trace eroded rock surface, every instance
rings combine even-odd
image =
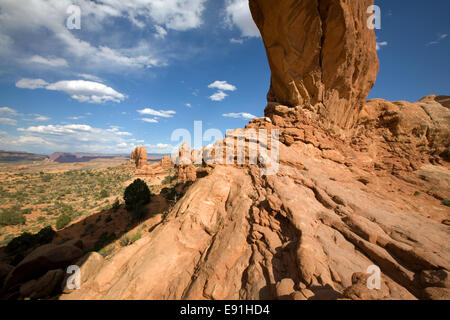
[[[374,1],[288,0],[250,0],[250,6],[265,43],[272,72],[272,82],[264,118],[253,119],[246,127],[228,133],[223,149],[233,151],[232,160],[243,158],[245,162],[237,164],[202,164],[209,172],[189,187],[184,195],[151,232],[131,246],[124,248],[102,264],[99,270],[88,278],[81,289],[61,296],[62,299],[419,299],[448,299],[448,273],[450,266],[449,226],[441,222],[450,220],[450,210],[442,201],[447,191],[439,190],[450,173],[447,155],[449,122],[446,99],[432,96],[415,103],[374,100],[364,103],[375,79],[378,66],[375,49],[375,35],[366,26],[366,9]],[[250,154],[261,146],[254,137],[247,138],[245,150],[239,152],[233,144],[240,134],[261,129],[279,132],[279,167],[272,175],[261,170],[272,164],[262,155],[252,164]],[[381,289],[372,292],[366,285],[368,267],[374,265],[381,269]],[[182,147],[180,158],[191,158],[193,153]],[[331,130],[329,125],[335,125],[344,131]],[[266,143],[271,153],[275,145]]]
[[[146,149],[145,147],[136,147],[134,151],[132,152],[130,157],[130,161],[134,161],[137,169],[141,169],[148,165],[148,161]]]
[[[373,0],[354,1],[350,0],[337,1],[331,0],[287,0],[283,1],[273,0],[250,0],[250,8],[254,19],[260,31],[265,45],[272,74],[271,85],[268,95],[268,101],[292,107],[298,106],[311,112],[315,119],[327,125],[336,125],[342,128],[349,128],[356,124],[359,112],[376,80],[378,65],[374,31],[367,27],[368,7],[373,4]]]
[[[443,217],[449,218],[449,210],[437,199],[423,191],[434,187],[433,181],[422,180],[413,171],[400,168],[397,175],[393,175],[390,167],[376,169],[361,160],[366,156],[366,152],[351,149],[348,141],[339,140],[313,122],[308,123],[295,109],[284,106],[269,106],[266,112],[271,120],[259,119],[252,121],[245,130],[257,128],[278,129],[285,138],[279,146],[279,171],[273,175],[261,175],[261,165],[215,165],[209,175],[196,181],[160,224],[148,236],[132,247],[123,249],[103,265],[97,274],[91,277],[81,289],[60,297],[64,299],[362,299],[401,299],[434,298],[441,293],[446,295],[446,276],[450,266],[449,227],[440,222]],[[381,268],[382,286],[381,291],[371,291],[364,285],[366,269],[373,264]],[[443,161],[440,166],[429,164],[449,173],[449,164]],[[248,150],[256,147],[249,142]],[[234,138],[232,131],[227,139]],[[428,270],[444,270],[435,273]]]

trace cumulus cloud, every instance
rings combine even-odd
[[[0,118],[0,124],[4,125],[8,125],[13,126],[17,125],[17,121],[13,119],[9,118]]]
[[[33,89],[44,88],[47,90],[58,91],[69,94],[72,98],[80,102],[96,103],[115,102],[119,103],[125,99],[125,95],[101,83],[83,80],[64,80],[49,84],[45,81],[41,79],[29,79],[25,78],[18,81],[15,85],[19,88]]]
[[[74,99],[80,102],[98,103],[102,103],[110,101],[113,102],[120,102],[125,99],[124,95],[105,85],[101,83],[83,80],[70,80],[68,81],[60,81],[46,86],[46,90],[52,90],[64,92],[70,95]]]
[[[118,46],[120,39],[128,37],[129,29],[117,30],[112,37],[102,37],[102,33],[110,30],[103,29],[106,24],[109,28],[117,21],[129,20],[133,25],[141,27],[156,25],[161,28],[158,35],[163,35],[163,30],[169,29],[183,31],[199,27],[203,22],[202,16],[205,8],[204,4],[207,0],[150,0],[128,1],[106,0],[93,1],[87,0],[78,0],[74,3],[70,0],[43,0],[27,1],[25,7],[21,1],[11,0],[2,0],[0,6],[0,57],[5,61],[27,64],[31,63],[53,67],[66,67],[69,63],[79,69],[89,65],[89,70],[103,70],[107,67],[109,71],[118,71],[128,68],[144,68],[167,65],[167,55],[165,51],[172,50],[166,46],[158,48],[145,37],[137,37],[133,42],[127,41],[127,47]],[[66,28],[67,8],[74,4],[80,6],[82,15],[81,26],[83,34],[78,33]],[[85,39],[97,39],[89,42]],[[84,34],[89,36],[81,38]],[[40,45],[45,42],[45,46]]]
[[[129,148],[121,148],[117,146],[124,143],[127,145],[134,139],[130,139],[131,133],[119,130],[117,127],[110,127],[105,129],[93,127],[85,124],[67,124],[65,125],[46,125],[32,126],[24,128],[18,128],[19,136],[8,136],[0,139],[0,145],[2,148],[13,149],[19,148],[37,152],[72,151],[95,152],[109,152],[128,151]]]
[[[21,79],[16,83],[16,87],[20,88],[29,89],[33,89],[43,88],[48,85],[48,84],[49,83],[42,79],[36,79],[22,78],[24,79]]]
[[[3,115],[14,116],[18,114],[16,110],[8,107],[0,107],[0,115]]]
[[[215,93],[209,97],[210,100],[215,101],[221,101],[225,99],[228,95],[222,91],[219,91]]]
[[[208,88],[214,89],[218,89],[218,91],[209,97],[210,100],[215,101],[221,101],[225,99],[228,95],[223,91],[234,91],[238,89],[235,86],[230,84],[225,81],[220,81],[218,80],[208,85]]]
[[[227,81],[216,81],[207,86],[209,87],[208,88],[216,89],[224,91],[234,91],[238,89],[233,85],[227,83]]]
[[[67,67],[68,65],[67,61],[65,60],[66,59],[53,57],[47,58],[37,55],[35,55],[28,59],[27,58],[27,62],[30,63],[41,64],[52,67]]]
[[[139,119],[141,120],[148,123],[158,123],[158,120],[155,118],[143,118]]]
[[[224,117],[236,118],[240,118],[248,120],[255,118],[256,116],[253,115],[249,113],[241,112],[239,113],[228,113],[221,115]]]
[[[226,0],[225,19],[226,23],[230,26],[236,26],[240,31],[242,37],[260,37],[260,33],[252,18],[249,6],[248,0]]]
[[[151,115],[157,117],[169,118],[173,117],[176,113],[175,111],[171,110],[156,110],[149,108],[144,108],[146,109],[138,110],[137,111],[138,113],[142,115]]]
[[[186,103],[185,105],[186,107],[191,108],[192,106],[190,103]]]

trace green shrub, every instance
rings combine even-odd
[[[414,194],[414,196],[419,196],[421,193],[419,191],[415,191]]]
[[[131,236],[130,241],[131,239],[131,244],[132,244],[140,239],[141,239],[142,235],[143,234],[139,231],[137,232]]]
[[[32,211],[32,209],[30,208],[26,208],[28,209],[23,209],[21,210],[22,214],[27,215],[25,214],[30,214]]]
[[[52,226],[47,226],[39,231],[37,234],[33,234],[26,232],[23,233],[19,236],[11,240],[6,247],[5,250],[7,253],[11,253],[24,252],[31,248],[39,245],[43,245],[51,242],[53,239],[56,233],[51,227]]]
[[[123,235],[125,236],[122,236],[119,242],[122,247],[124,247],[130,245],[131,243],[130,237],[127,235]]]
[[[51,226],[47,226],[39,231],[36,235],[37,242],[42,245],[42,244],[46,244],[51,242],[56,234],[56,233]]]
[[[174,177],[169,175],[165,177],[161,183],[163,185],[171,184],[173,179],[173,178]]]
[[[179,196],[176,191],[175,188],[165,188],[161,190],[161,193],[166,199],[167,200],[173,201],[177,199]]]
[[[450,199],[444,199],[443,201],[442,199],[442,204],[446,206],[450,206]]]
[[[41,174],[41,178],[42,182],[50,182],[52,179],[52,175],[50,174]]]
[[[104,257],[105,258],[111,254],[114,250],[114,245],[109,245],[105,247],[100,249],[99,251],[98,249],[98,253]]]
[[[67,226],[72,220],[70,216],[66,214],[61,214],[63,215],[59,216],[56,222],[56,229],[59,230],[60,230]]]
[[[112,208],[113,211],[116,212],[118,211],[120,207],[120,203],[119,199],[116,199],[114,203],[113,203],[111,208]]]
[[[132,215],[133,219],[137,221],[141,221],[145,216],[147,212],[143,203],[144,202],[138,202],[135,206],[132,211]]]
[[[135,181],[126,188],[124,194],[124,198],[125,204],[127,211],[132,212],[150,202],[151,193],[147,185],[144,181],[140,179],[136,179]]]
[[[109,197],[109,192],[105,189],[103,189],[100,193],[99,198],[102,199]]]
[[[17,225],[23,225],[26,223],[26,219],[21,211],[15,209],[18,209],[14,207],[10,209],[5,209],[0,215],[0,226]]]
[[[125,235],[121,237],[120,242],[120,244],[122,247],[130,245],[134,243],[139,240],[142,236],[142,233],[139,231],[134,234],[130,236],[129,235]]]
[[[108,234],[110,233],[107,232],[105,232],[101,234],[94,245],[94,251],[100,252],[99,251],[101,250],[106,246],[112,242],[116,239],[116,237],[115,233]]]
[[[5,250],[7,253],[11,253],[20,251],[24,251],[32,247],[36,244],[36,240],[34,236],[31,233],[25,232],[19,236],[11,240],[6,247]]]

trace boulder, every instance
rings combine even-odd
[[[55,270],[51,270],[41,277],[36,280],[31,280],[27,282],[20,286],[20,296],[23,298],[28,298],[35,299],[52,297],[54,294],[58,294],[60,286],[65,274],[62,269],[57,269]]]
[[[89,252],[84,256],[77,261],[74,265],[77,265],[80,269],[81,283],[81,287],[85,283],[91,278],[95,276],[102,266],[105,260],[99,253],[95,252]],[[62,293],[69,293],[73,290],[68,289],[66,284],[67,280],[70,275],[66,274],[65,279],[62,283]]]
[[[383,281],[381,281],[381,289],[368,289],[367,281],[370,275],[365,273],[354,273],[352,276],[352,286],[345,289],[343,294],[347,298],[354,300],[378,300],[386,298],[390,295],[389,289]]]
[[[5,280],[4,287],[7,289],[17,284],[40,276],[50,270],[61,268],[64,268],[72,263],[82,256],[82,250],[72,245],[62,244],[63,245],[48,244],[37,248],[28,255],[10,272]]]
[[[294,287],[295,284],[293,280],[289,278],[285,278],[280,281],[276,284],[276,293],[279,299],[285,299],[295,292]]]
[[[423,270],[420,275],[420,279],[421,283],[424,287],[435,287],[450,288],[450,281],[449,272],[446,270],[441,269],[439,270]]]
[[[5,263],[1,262],[0,263],[0,289],[3,285],[3,283],[8,274],[11,272],[14,267]]]

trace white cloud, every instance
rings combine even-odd
[[[65,60],[66,59],[53,57],[47,58],[37,55],[35,55],[28,59],[27,58],[27,62],[30,63],[41,64],[46,65],[52,67],[67,67],[68,65],[67,61]]]
[[[438,44],[443,40],[448,37],[448,34],[439,34],[437,39],[428,43],[427,42],[427,46],[433,45],[437,45]]]
[[[138,113],[142,115],[151,115],[157,117],[170,118],[177,113],[175,111],[171,110],[156,110],[149,108],[144,108],[146,109],[138,110],[137,111]]]
[[[104,80],[99,77],[98,77],[94,75],[82,73],[78,73],[77,76],[87,80],[98,82],[104,82]]]
[[[216,101],[221,101],[225,99],[228,95],[222,91],[219,91],[215,93],[209,97],[211,99],[209,100]]]
[[[378,52],[381,48],[381,47],[389,45],[387,44],[389,43],[385,41],[379,42],[377,40],[376,45],[376,49]]]
[[[18,114],[17,111],[11,108],[7,107],[0,107],[0,115],[3,115],[14,116]]]
[[[124,131],[120,131],[121,127],[115,126],[110,126],[110,128],[108,129],[106,129],[106,131],[117,134],[119,136],[132,136],[132,134],[128,132]]]
[[[146,144],[145,146],[147,150],[148,153],[165,154],[171,154],[175,152],[176,152],[177,148],[178,147],[168,144],[159,143],[155,145],[151,144]]]
[[[37,114],[35,116],[37,117],[33,120],[35,121],[44,122],[50,120],[51,118],[49,117]]]
[[[156,24],[162,28],[183,31],[199,27],[203,22],[202,17],[206,0],[143,0],[133,1],[101,0],[97,1],[85,0],[78,0],[74,3],[70,0],[40,0],[28,1],[24,6],[22,1],[10,0],[2,0],[0,4],[0,59],[8,61],[7,65],[24,63],[29,67],[29,62],[55,67],[67,66],[67,60],[76,69],[102,70],[119,71],[129,68],[145,68],[167,65],[167,51],[174,50],[174,46],[157,47],[146,37],[137,36],[133,42],[127,41],[127,47],[120,46],[122,38],[128,37],[130,30],[126,27],[110,36],[102,37],[102,32],[110,32],[109,27],[119,20],[127,19],[133,24],[140,27],[148,26]],[[67,9],[72,4],[80,5],[82,14],[82,20],[81,27],[83,31],[84,39],[78,38],[79,33],[66,29]],[[98,39],[89,42],[85,39]]]
[[[17,125],[17,121],[13,119],[9,118],[0,118],[0,124],[4,125],[8,125],[13,126]]]
[[[154,118],[141,118],[143,119],[139,119],[141,120],[148,123],[158,123],[158,120]]]
[[[185,105],[186,107],[191,108],[192,106],[190,103],[186,103]]]
[[[155,25],[156,32],[155,37],[160,39],[164,39],[167,34],[167,31],[162,27],[158,25]]]
[[[244,40],[242,38],[240,39],[231,38],[230,41],[230,43],[237,44],[243,44],[244,42]]]
[[[239,113],[227,113],[222,115],[223,117],[240,118],[248,120],[257,117],[249,113],[241,112]]]
[[[81,115],[82,116],[72,116],[67,118],[67,119],[72,120],[79,120],[85,117]]]
[[[234,91],[238,89],[233,85],[227,83],[227,81],[216,81],[207,86],[209,87],[208,88],[216,89],[224,91]]]
[[[225,13],[226,15],[225,22],[230,26],[236,26],[240,30],[242,37],[260,37],[260,33],[252,18],[251,13],[249,8],[249,4],[248,0],[227,0],[226,3]]]
[[[125,99],[126,96],[103,84],[91,81],[81,80],[67,80],[55,82],[50,84],[41,79],[26,79],[26,78],[18,81],[15,85],[19,88],[33,89],[44,88],[47,90],[59,91],[67,93],[74,99],[80,102],[98,103],[102,103],[110,101],[115,102],[120,102]]]
[[[33,89],[44,88],[49,83],[42,79],[36,79],[22,78],[24,79],[20,79],[16,84],[16,87],[21,88],[29,89]]]
[[[98,103],[102,103],[110,101],[115,102],[120,102],[125,99],[124,95],[105,85],[104,84],[90,81],[80,80],[67,80],[65,81],[60,81],[46,86],[46,90],[51,90],[60,91],[64,92],[68,94],[74,99],[80,102]]]
[[[216,81],[207,86],[209,87],[208,88],[214,89],[218,89],[219,91],[210,96],[209,99],[213,101],[221,101],[225,99],[225,98],[229,95],[222,91],[234,91],[238,89],[235,86],[230,84],[225,81]]]
[[[66,125],[46,125],[32,126],[25,128],[19,128],[17,129],[20,134],[18,137],[10,136],[0,141],[0,146],[3,148],[14,149],[18,148],[41,152],[65,151],[102,152],[111,152],[124,151],[129,152],[126,148],[121,149],[118,145],[132,140],[126,138],[132,134],[121,130],[116,127],[111,127],[107,129],[97,128],[84,124],[68,124]]]

